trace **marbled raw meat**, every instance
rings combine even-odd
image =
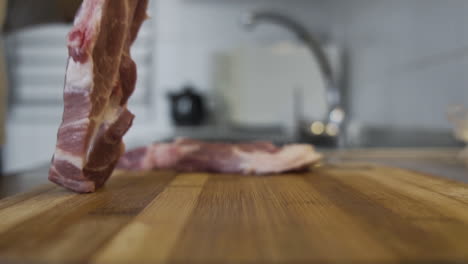
[[[142,147],[126,152],[121,158],[117,167],[121,169],[136,170],[169,169],[186,172],[192,172],[196,171],[205,172],[252,174],[264,174],[279,173],[304,169],[317,162],[322,158],[321,154],[317,153],[312,145],[304,144],[292,144],[278,147],[269,142],[249,142],[237,144],[229,143],[210,143],[197,140],[187,139],[178,139],[173,142],[167,143],[155,143],[148,146]]]
[[[66,72],[64,92],[64,110],[61,124],[58,131],[56,148],[51,163],[49,174],[49,180],[76,192],[92,192],[103,185],[111,174],[125,148],[121,138],[131,126],[134,116],[127,108],[127,101],[134,90],[137,76],[136,66],[130,55],[130,48],[137,36],[140,26],[147,17],[146,12],[148,0],[84,0],[75,18],[74,25],[68,36],[69,57]]]

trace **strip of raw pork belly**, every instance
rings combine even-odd
[[[64,92],[64,109],[62,123],[58,131],[56,148],[53,156],[49,173],[49,180],[76,192],[92,192],[103,185],[111,174],[124,149],[122,138],[131,125],[134,117],[127,108],[127,101],[135,88],[136,78],[136,66],[130,55],[130,47],[136,38],[140,27],[147,16],[146,11],[149,0],[84,0],[74,22],[74,26],[68,36],[69,57],[66,73]]]
[[[221,143],[210,143],[188,139],[178,139],[171,143],[156,143],[146,147],[142,147],[126,152],[121,158],[117,167],[121,169],[136,170],[165,169],[171,169],[188,172],[198,171],[224,173],[258,174],[279,173],[304,169],[317,162],[322,158],[322,155],[316,152],[313,146],[306,144],[294,144],[278,147],[269,142],[254,142],[237,144]]]

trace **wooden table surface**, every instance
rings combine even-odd
[[[468,170],[456,157],[457,150],[408,150],[404,153],[400,150],[356,150],[352,152],[327,152],[327,162],[305,173],[264,176],[219,175],[202,173],[180,174],[174,172],[116,173],[105,188],[94,194],[77,195],[50,184],[39,186],[28,192],[9,197],[0,201],[0,262],[17,263],[440,263],[468,263],[468,184],[448,179],[467,180]],[[429,175],[430,170],[446,178]],[[421,170],[413,167],[431,163]],[[407,161],[398,165],[400,158]],[[389,163],[403,168],[390,167]]]

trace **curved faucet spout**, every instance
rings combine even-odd
[[[320,44],[319,43],[306,28],[296,21],[291,18],[281,14],[270,11],[261,11],[257,12],[248,13],[242,17],[242,24],[247,28],[251,28],[255,27],[258,23],[270,23],[285,27],[290,31],[294,33],[298,39],[304,42],[311,51],[312,55],[316,56],[319,63],[322,71],[324,75],[327,79],[333,79],[331,66]]]
[[[279,13],[271,11],[257,11],[255,12],[247,13],[240,19],[243,26],[247,28],[251,28],[260,23],[269,23],[279,25],[284,27],[295,34],[298,39],[305,43],[312,55],[316,58],[324,80],[326,88],[326,98],[328,106],[328,115],[324,121],[333,123],[340,125],[344,119],[345,113],[341,106],[341,95],[334,78],[330,62],[322,47],[313,34],[298,22],[291,18]]]

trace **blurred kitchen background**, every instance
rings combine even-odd
[[[179,136],[185,136],[209,140],[272,140],[277,143],[310,142],[322,147],[450,147],[463,145],[455,137],[447,113],[453,105],[468,105],[468,0],[170,0],[150,0],[150,19],[144,25],[132,51],[139,68],[136,92],[131,99],[129,109],[136,114],[135,123],[125,138],[129,148]],[[54,149],[57,129],[62,115],[62,92],[67,54],[66,36],[79,0],[10,0],[5,7],[6,19],[2,38],[6,66],[3,92],[7,91],[5,122],[6,135],[2,148],[3,170],[8,172],[27,169],[49,162]]]

